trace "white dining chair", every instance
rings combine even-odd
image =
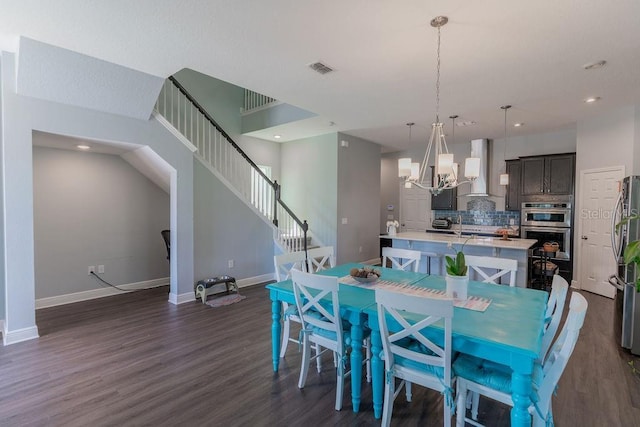
[[[532,402],[529,408],[529,413],[533,416],[534,426],[542,426],[553,425],[552,406],[552,395],[574,349],[585,317],[588,304],[585,298],[577,292],[572,293],[567,319],[559,336],[552,347],[543,364],[537,363],[534,366],[533,380],[534,384],[531,396]],[[467,422],[477,426],[482,426],[477,421],[466,417],[465,405],[467,393],[471,391],[483,395],[507,405],[513,406],[511,391],[511,371],[489,365],[482,359],[466,355],[460,355],[453,364],[453,369],[457,378],[457,402],[458,411],[456,425],[462,427]]]
[[[387,261],[391,261],[391,268],[417,272],[420,266],[421,252],[413,250],[389,247],[384,247],[382,250],[382,266],[387,267]]]
[[[325,269],[335,267],[336,264],[333,246],[327,246],[323,247],[320,247],[307,250],[308,256],[307,255],[308,270],[310,272],[315,272],[325,270]]]
[[[545,316],[545,324],[541,349],[536,363],[543,364],[558,329],[564,309],[566,297],[569,285],[565,279],[558,275],[554,275],[552,282],[552,286],[547,305]],[[471,407],[471,413],[473,421],[477,420],[479,405],[479,394],[474,392],[469,392],[467,399],[467,408]],[[503,365],[494,364],[491,368],[496,370],[501,368],[506,372],[510,372],[510,368]],[[490,364],[490,362],[485,361],[484,366]]]
[[[376,288],[375,295],[385,368],[385,384],[382,426],[390,426],[394,401],[403,387],[413,383],[441,392],[444,396],[444,426],[450,426],[454,400],[452,389],[453,379],[451,366],[452,358],[451,347],[452,341],[453,299],[434,299],[399,293]],[[425,329],[434,323],[443,324],[444,335],[440,344],[433,341],[425,335]],[[389,321],[399,324],[400,328],[392,333],[387,325]],[[412,322],[407,321],[405,317],[408,313],[412,313]],[[401,381],[396,389],[396,379]],[[410,401],[410,392],[407,396]]]
[[[302,342],[302,353],[301,370],[298,385],[301,389],[305,387],[310,363],[312,359],[310,352],[313,344],[334,352],[337,356],[339,361],[336,371],[336,393],[335,410],[341,410],[344,388],[344,379],[351,371],[345,373],[347,351],[350,346],[350,328],[345,326],[341,317],[338,290],[338,277],[307,273],[293,269],[291,273],[296,304],[303,325]],[[324,297],[330,297],[332,308],[328,309],[320,303]],[[369,339],[370,331],[365,330],[364,338]],[[322,353],[314,355],[316,359],[320,357]],[[361,372],[354,372],[353,375],[361,375]],[[358,370],[363,368],[359,365]]]
[[[306,262],[306,256],[304,251],[297,251],[274,256],[274,263],[276,278],[278,282],[290,279],[292,269],[303,270]],[[299,344],[299,340],[291,337],[290,334],[291,322],[301,323],[295,306],[291,306],[287,303],[283,301],[282,305],[283,319],[282,340],[280,350],[280,358],[285,357],[289,341]]]
[[[512,287],[516,285],[516,275],[518,268],[517,260],[504,258],[481,256],[466,255],[465,258],[466,263],[469,268],[470,278],[472,272],[475,273],[478,279],[483,282],[488,283],[498,284],[498,279],[502,280],[501,278],[509,273],[509,286]]]

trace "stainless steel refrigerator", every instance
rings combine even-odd
[[[640,213],[640,176],[631,176],[624,178],[612,220],[612,246],[614,255],[618,265],[618,272],[610,277],[609,282],[617,288],[615,319],[616,334],[619,334],[622,347],[630,349],[633,354],[640,355],[640,293],[636,292],[635,283],[639,273],[634,264],[625,265],[622,257],[627,243],[636,240],[640,240],[640,221],[632,221],[616,230],[615,225],[623,218],[630,215]]]

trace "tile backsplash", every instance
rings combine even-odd
[[[476,210],[450,211],[439,210],[437,211],[433,211],[433,218],[448,218],[455,223],[457,222],[458,216],[461,216],[462,224],[471,225],[498,226],[513,225],[519,226],[520,222],[520,216],[519,212],[515,211]]]

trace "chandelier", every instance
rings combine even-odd
[[[422,164],[412,162],[410,158],[402,158],[398,159],[399,176],[405,180],[405,188],[410,188],[414,185],[420,188],[427,189],[433,194],[438,194],[445,190],[473,181],[479,176],[480,158],[466,158],[465,163],[465,175],[466,181],[458,181],[458,164],[454,162],[454,156],[448,150],[442,123],[439,118],[440,94],[440,39],[441,27],[448,23],[448,18],[444,16],[439,16],[431,20],[431,26],[437,28],[438,32],[437,45],[437,67],[436,90],[436,121],[432,125],[431,134]],[[430,172],[429,161],[432,149],[434,150],[434,163],[433,180]],[[453,120],[453,127],[455,127],[455,116],[450,116]]]

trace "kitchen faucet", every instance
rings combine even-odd
[[[458,215],[457,221],[458,227],[458,231],[454,230],[454,232],[457,237],[461,237],[462,233],[462,220],[461,215]]]

